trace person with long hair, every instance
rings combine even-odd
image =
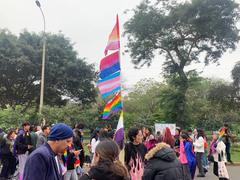
[[[179,157],[180,153],[180,137],[181,131],[180,127],[177,127],[175,131],[174,140],[174,149],[176,153],[177,157]]]
[[[78,158],[80,161],[80,166],[83,167],[84,160],[85,154],[84,156],[85,151],[84,153],[83,142],[83,130],[81,130],[85,127],[84,126],[83,124],[78,124],[74,127],[76,128],[73,130],[74,137],[73,135],[73,142],[74,148],[75,150],[80,152],[78,156]]]
[[[13,175],[16,169],[16,159],[14,155],[13,148],[15,137],[15,132],[12,128],[7,134],[7,136],[3,138],[3,139],[0,144],[0,151],[2,159],[2,165],[3,165],[0,176],[2,178],[7,179],[12,175]]]
[[[147,127],[145,129],[145,137],[146,135],[144,143],[145,147],[146,145],[147,150],[148,150],[152,149],[155,145],[156,144],[156,140],[153,134],[152,133],[152,129]]]
[[[193,141],[194,149],[195,154],[196,152],[197,166],[199,170],[199,175],[198,173],[197,177],[205,177],[204,168],[203,170],[203,165],[202,161],[203,163],[204,147],[204,133],[202,129],[198,129],[197,132],[197,137],[195,141],[194,143]]]
[[[144,171],[144,157],[147,152],[147,149],[143,143],[142,144],[143,139],[143,135],[141,129],[137,128],[130,128],[128,132],[128,137],[130,141],[130,142],[125,145],[125,165],[127,166],[131,179],[132,180],[137,180],[141,179]]]
[[[175,147],[174,146],[174,139],[171,133],[170,128],[166,127],[163,132],[163,142],[167,143],[166,144],[170,145],[171,148]]]
[[[120,150],[118,146],[114,141],[110,140],[105,140],[100,142],[99,143],[95,150],[94,157],[93,155],[92,165],[89,171],[81,177],[80,176],[80,180],[93,180],[91,179],[98,180],[103,180],[101,179],[108,180],[128,180],[129,178],[128,172],[125,166],[120,162],[118,158],[119,156]]]
[[[99,134],[99,130],[97,129],[95,129],[92,134],[91,136],[89,149],[90,151],[90,157],[91,161],[95,152],[95,149],[98,143]]]
[[[189,136],[186,132],[182,132],[181,134],[180,141],[180,154],[179,159],[183,166],[183,169],[186,173],[190,171],[191,179],[194,179],[196,168],[196,157],[193,151],[193,147],[192,142]]]

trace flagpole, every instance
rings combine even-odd
[[[117,21],[118,27],[119,43],[119,55],[120,67],[121,71],[120,75],[121,89],[120,93],[121,95],[122,111],[120,114],[120,118],[121,118],[121,114],[122,116],[123,129],[125,132],[124,123],[124,106],[123,95],[122,91],[123,93],[122,78],[122,72],[121,57],[121,38],[120,33],[119,22],[118,13],[117,16]],[[119,156],[119,160],[121,161],[124,166],[125,163],[124,161],[125,157],[125,153],[124,146],[126,137],[125,139],[125,134],[124,132],[123,148],[120,152]]]
[[[120,75],[121,89],[120,93],[121,95],[122,110],[122,112],[124,112],[124,108],[123,97],[123,92],[122,94],[123,90],[122,81],[123,83],[122,78],[122,72],[121,57],[121,38],[120,33],[119,22],[118,13],[116,18],[117,18],[118,33],[119,37],[119,53],[120,67],[121,71]]]

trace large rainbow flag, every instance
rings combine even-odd
[[[121,109],[122,109],[121,94],[119,91],[114,97],[114,98],[109,101],[108,102],[105,106],[104,111],[103,109],[102,119],[108,119],[112,113],[116,112]]]
[[[107,45],[105,49],[104,54],[107,55],[109,49],[110,50],[115,50],[120,49],[120,44],[119,27],[118,14],[116,18],[116,23],[110,35],[109,36]]]

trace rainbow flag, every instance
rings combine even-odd
[[[119,55],[119,51],[118,51],[111,54],[110,55],[103,58],[100,63],[100,75],[99,75],[101,79],[103,79],[112,74],[118,71],[120,71],[120,63],[119,59],[120,59]]]
[[[120,48],[120,43],[119,28],[118,16],[117,14],[116,23],[110,35],[109,36],[107,45],[104,52],[105,56],[107,55],[109,49],[110,50],[116,50]]]
[[[225,128],[221,128],[219,132],[219,137],[223,137],[225,134]]]
[[[98,88],[101,94],[104,98],[112,94],[121,90],[121,86],[120,71],[117,72],[103,79],[98,80],[97,85]]]
[[[112,99],[105,105],[102,115],[102,119],[108,119],[112,113],[116,112],[121,109],[122,109],[121,97],[121,93],[119,92],[118,92],[113,99]]]
[[[64,154],[63,154],[65,159],[65,163],[64,166],[66,167],[67,166],[68,158],[67,149],[65,149]]]
[[[217,142],[221,141],[225,134],[225,128],[224,127],[220,129],[219,132],[219,136]]]

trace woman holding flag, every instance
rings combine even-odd
[[[218,178],[219,176],[219,180],[225,180],[229,179],[229,177],[227,169],[225,164],[226,162],[226,158],[225,153],[226,147],[222,140],[221,139],[222,133],[220,132],[213,132],[212,137],[212,141],[210,146],[209,155],[209,159],[211,162],[212,160],[214,164],[213,167],[213,172]]]

